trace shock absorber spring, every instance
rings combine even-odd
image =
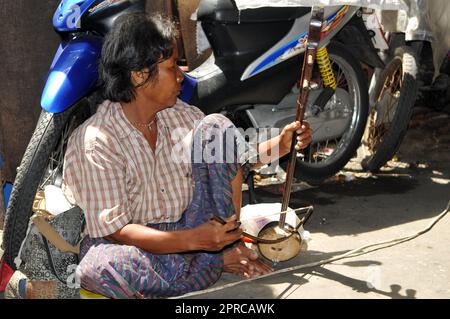
[[[336,80],[327,49],[328,48],[324,47],[317,50],[317,63],[319,67],[320,73],[321,73],[323,82],[325,87],[330,87],[335,90],[336,90],[337,86]]]

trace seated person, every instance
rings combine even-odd
[[[258,259],[257,253],[241,244],[242,230],[238,225],[241,204],[242,182],[251,167],[259,167],[264,164],[258,159],[250,162],[251,150],[231,122],[224,116],[217,114],[206,116],[198,109],[177,99],[183,79],[183,74],[177,65],[176,31],[172,22],[158,15],[150,16],[140,12],[119,17],[105,40],[100,63],[100,74],[105,101],[99,107],[97,113],[76,129],[70,138],[64,164],[64,190],[68,198],[83,209],[86,219],[87,235],[81,243],[80,263],[76,275],[83,288],[110,298],[160,298],[180,295],[208,288],[218,280],[223,272],[230,272],[247,278],[268,273],[272,270]],[[307,122],[303,126],[297,122],[286,126],[279,136],[259,145],[259,154],[273,154],[274,160],[289,153],[294,131],[299,133],[297,149],[305,148],[311,141],[311,130]],[[209,152],[208,148],[215,138],[224,139],[218,144],[223,154],[217,158],[218,150]],[[221,217],[226,223],[222,224],[212,219],[213,215]]]

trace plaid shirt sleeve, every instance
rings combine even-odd
[[[70,140],[66,156],[64,174],[64,181],[67,192],[72,195],[74,200],[85,213],[87,230],[91,238],[99,238],[113,234],[131,222],[133,217],[129,209],[126,186],[126,163],[119,151],[118,142],[107,135],[99,132],[89,134],[89,128],[85,131],[79,132]],[[89,136],[96,136],[90,139]]]

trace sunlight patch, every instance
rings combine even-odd
[[[431,180],[435,183],[443,185],[446,185],[450,184],[450,179],[439,178],[431,177]]]

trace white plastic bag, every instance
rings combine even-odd
[[[46,211],[55,216],[56,216],[71,209],[73,207],[68,201],[64,195],[62,189],[53,185],[47,185],[44,189],[46,204]]]
[[[282,204],[280,203],[263,203],[261,204],[245,205],[241,210],[240,220],[244,231],[253,236],[257,236],[264,227],[265,226],[270,223],[279,221]],[[300,220],[293,209],[288,207],[288,212],[286,215],[286,223],[294,228],[299,224]],[[303,243],[302,250],[307,250],[307,244],[311,239],[310,233],[301,226],[298,231]]]

